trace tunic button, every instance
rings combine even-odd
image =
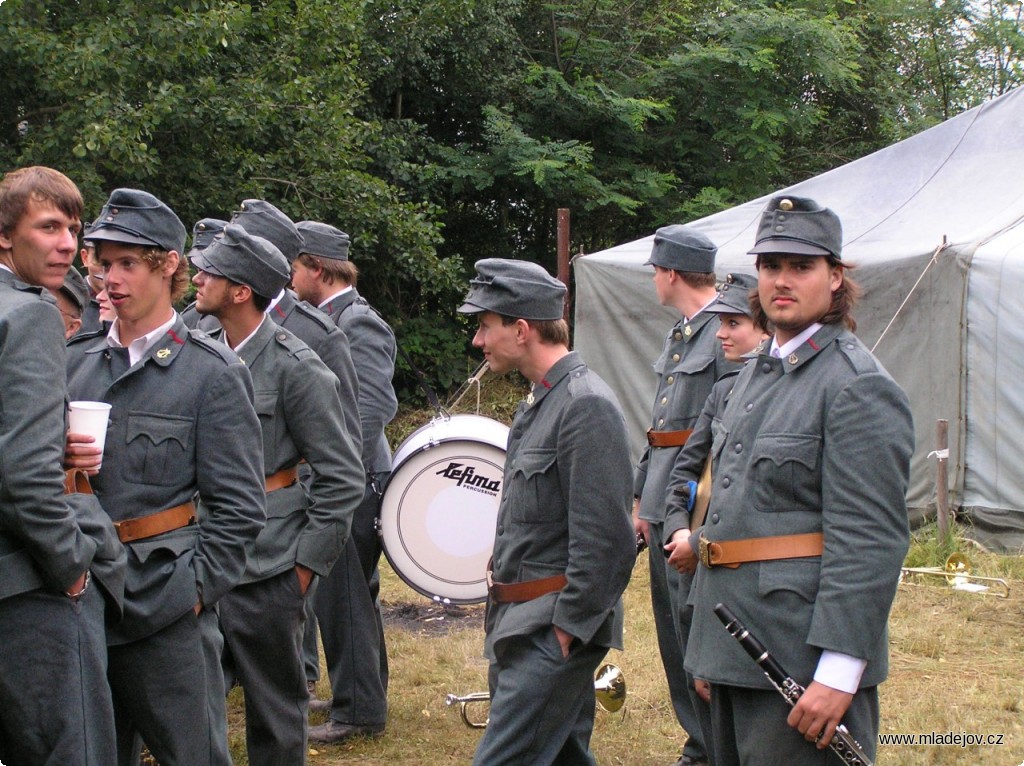
[[[731,485],[731,481],[729,477],[725,477],[722,481],[722,486],[726,488],[727,488]]]
[[[772,368],[770,363],[766,362],[762,364],[762,371],[765,373],[770,373]]]
[[[678,340],[677,341],[682,339],[682,333],[678,331],[676,331],[673,336],[674,340]]]
[[[712,523],[716,524],[719,523],[719,514],[717,513],[713,513],[711,519]]]
[[[743,448],[741,443],[737,443],[734,448],[734,452],[738,454],[742,452]]]
[[[662,406],[663,405],[667,404],[668,400],[668,399],[667,395],[666,397],[662,397],[661,402]]]
[[[503,525],[499,525],[497,528],[497,532],[498,536],[503,535],[504,529]]]
[[[660,418],[658,422],[659,427],[663,426],[665,421],[664,418]]]
[[[745,406],[745,410],[748,412],[752,410],[754,406],[752,402],[748,402]]]
[[[672,358],[673,361],[675,362],[679,362],[681,357],[680,356],[679,354],[674,354]]]
[[[674,376],[669,376],[667,379],[667,383],[671,385],[674,381]]]
[[[502,563],[501,559],[497,559],[499,560],[494,561],[494,569],[497,570],[501,568]]]

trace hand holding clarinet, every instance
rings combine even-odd
[[[778,691],[793,708],[807,691],[789,675],[756,637],[755,638],[730,609],[720,602],[714,607],[714,611],[728,631],[759,666]],[[873,766],[872,761],[844,725],[839,724],[830,739],[826,739],[827,729],[822,729],[819,747],[828,746],[849,766]],[[796,727],[792,713],[788,721]]]

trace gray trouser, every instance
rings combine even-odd
[[[669,690],[672,706],[677,719],[688,736],[682,753],[696,760],[707,758],[701,719],[707,724],[706,709],[702,717],[694,702],[703,703],[691,693],[693,679],[685,671],[683,665],[692,609],[686,604],[691,578],[682,576],[676,569],[668,565],[664,552],[664,524],[650,523],[650,546],[648,550],[649,560],[651,599],[659,648]]]
[[[233,665],[233,671],[245,693],[246,742],[249,763],[253,766],[296,766],[305,763],[308,697],[300,652],[303,631],[304,597],[300,592],[297,575],[292,568],[280,574],[262,581],[237,586],[222,597],[219,603],[221,625]]]
[[[596,705],[594,682],[595,671],[607,652],[607,648],[575,641],[568,657],[564,657],[553,627],[547,626],[526,635],[503,639],[495,648],[496,659],[489,666],[489,685],[491,696],[489,723],[475,753],[473,766],[594,766],[595,761],[589,749]]]
[[[377,570],[381,549],[375,525],[380,500],[369,484],[362,502],[355,512],[350,540],[329,574],[318,583],[313,601],[332,689],[331,720],[362,726],[385,725],[387,716],[387,698],[388,668],[382,621],[378,600],[379,574]]]
[[[0,762],[33,766],[37,764],[84,765],[112,764],[116,757],[113,705],[106,674],[107,663],[103,597],[94,582],[77,603],[60,593],[36,590],[0,600]]]
[[[216,741],[211,708],[219,704],[222,708],[226,703],[223,695],[211,695],[203,638],[204,624],[215,625],[217,615],[206,609],[198,617],[190,610],[184,615],[150,636],[130,643],[110,646],[108,675],[113,695],[118,750],[117,763],[121,766],[133,766],[133,758],[137,753],[137,738],[139,734],[160,766],[204,766],[217,763],[221,745]]]
[[[829,747],[821,751],[785,722],[791,708],[779,693],[773,690],[756,690],[730,686],[712,685],[711,716],[715,766],[775,766],[782,764],[797,766],[841,766],[842,761]],[[858,690],[842,721],[870,758],[875,759],[879,723],[879,709],[877,687]]]

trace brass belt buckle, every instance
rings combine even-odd
[[[493,597],[493,576],[492,570],[488,569],[486,571],[485,578],[487,589],[488,595]]]
[[[702,535],[699,539],[699,547],[698,554],[700,563],[710,569],[714,566],[710,559],[710,544],[706,537]]]

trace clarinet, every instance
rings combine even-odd
[[[730,634],[739,642],[742,647],[761,668],[767,677],[792,708],[797,702],[806,690],[788,674],[757,638],[753,636],[731,610],[720,602],[713,610]],[[828,746],[839,756],[843,763],[849,766],[873,766],[873,762],[843,724],[839,724]]]

